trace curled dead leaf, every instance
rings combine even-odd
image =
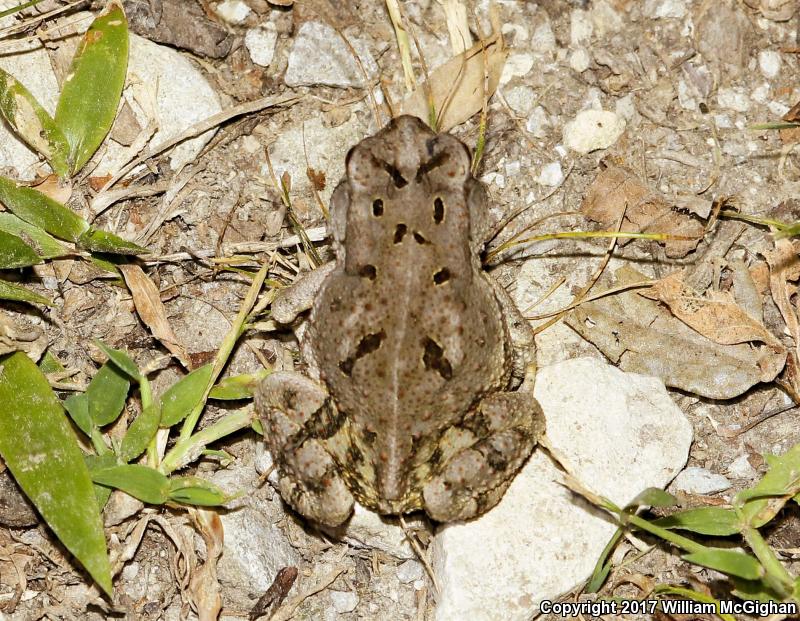
[[[119,265],[126,284],[131,292],[136,310],[142,320],[152,333],[181,363],[187,369],[191,368],[189,357],[184,346],[180,343],[171,326],[167,317],[166,309],[161,301],[159,290],[141,268],[134,264]]]
[[[667,240],[663,242],[667,256],[671,258],[681,258],[696,248],[704,234],[704,225],[697,219],[685,211],[703,214],[711,205],[700,204],[695,200],[684,200],[675,208],[659,193],[649,187],[629,170],[620,166],[608,165],[593,181],[582,203],[581,210],[584,215],[606,227],[615,227],[624,210],[625,215],[620,230],[627,232],[639,232],[662,233],[691,238],[687,240],[683,239]],[[616,244],[623,246],[631,240],[619,239]]]
[[[786,351],[769,345],[746,343],[723,345],[713,342],[674,316],[666,306],[633,292],[627,292],[583,304],[567,316],[566,321],[569,326],[600,349],[609,359],[625,370],[660,377],[666,385],[709,398],[728,399],[738,396],[757,383],[773,381],[783,368],[786,360]],[[615,273],[616,281],[609,286],[616,286],[643,281],[647,278],[631,268],[623,267]]]
[[[492,96],[497,88],[507,54],[500,35],[496,34],[482,43],[477,44],[438,67],[431,73],[427,82],[422,84],[403,101],[398,114],[409,114],[417,117],[426,122],[429,122],[429,109],[428,92],[430,92],[438,117],[438,130],[444,132],[462,123],[482,109],[484,100]],[[485,79],[488,73],[488,86]]]

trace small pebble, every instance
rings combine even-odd
[[[546,112],[542,106],[537,106],[530,115],[526,124],[526,130],[531,133],[534,137],[541,138],[545,137],[547,133],[546,129],[549,125],[549,120]]]
[[[273,59],[277,37],[277,32],[275,26],[270,21],[258,27],[250,29],[246,32],[244,40],[245,45],[252,60],[255,64],[265,67],[269,66]]]
[[[738,112],[747,112],[750,107],[750,101],[748,96],[743,90],[734,88],[719,88],[717,95],[717,101],[720,107],[737,111]]]
[[[355,592],[347,591],[348,592],[331,590],[330,595],[333,605],[337,612],[342,613],[352,612],[357,606],[359,602],[359,597]]]
[[[672,484],[671,489],[678,491],[682,491],[693,494],[711,494],[723,491],[731,487],[730,481],[722,475],[713,473],[705,468],[699,467],[690,467],[683,470],[675,479]]]
[[[609,147],[617,141],[625,130],[625,121],[613,112],[601,110],[583,110],[576,115],[575,119],[566,124],[563,131],[564,142],[568,148],[582,154]]]
[[[588,52],[583,48],[578,48],[571,53],[569,62],[572,69],[577,73],[581,73],[589,68],[590,60]]]
[[[763,75],[768,78],[773,78],[777,76],[780,70],[782,61],[780,54],[778,52],[771,50],[761,50],[758,55],[758,61],[759,67]]]
[[[570,31],[570,36],[571,44],[576,47],[589,42],[593,32],[593,25],[590,19],[587,11],[576,9],[571,12]]]
[[[546,164],[542,169],[538,179],[539,184],[547,186],[555,187],[561,184],[564,178],[564,176],[560,162],[557,161]]]
[[[515,77],[522,77],[528,74],[534,66],[534,57],[530,54],[517,53],[509,56],[503,68],[500,80],[501,85],[506,83]]]
[[[756,472],[750,463],[746,454],[743,454],[738,457],[728,466],[727,471],[730,476],[740,479],[749,479],[755,476]]]
[[[396,567],[396,573],[399,580],[403,583],[409,583],[421,579],[423,574],[423,569],[421,564],[413,559],[409,559]]]
[[[233,25],[237,25],[243,23],[251,13],[251,10],[243,0],[226,0],[216,6],[215,11],[219,17],[228,23]]]

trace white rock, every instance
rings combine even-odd
[[[302,563],[301,555],[292,545],[281,528],[277,524],[283,514],[283,507],[276,494],[273,500],[267,498],[266,490],[244,495],[234,501],[236,509],[219,514],[225,531],[223,554],[219,563],[220,582],[230,591],[241,592],[262,592],[270,586],[276,574],[281,568]],[[241,463],[237,460],[227,468],[213,473],[212,482],[231,493],[241,490],[253,490],[259,487],[259,478],[252,463]]]
[[[140,125],[145,127],[150,119],[138,102],[153,100],[159,129],[149,142],[156,145],[181,132],[196,122],[219,112],[221,108],[216,94],[204,77],[185,57],[169,47],[157,45],[136,35],[130,34],[128,76],[123,97],[131,107]],[[48,53],[40,48],[32,51],[0,56],[0,67],[21,81],[50,114],[54,114],[59,92],[59,87],[52,70]],[[36,168],[40,163],[38,157],[3,124],[0,128],[0,168],[13,168],[19,180],[30,180],[36,176]],[[99,176],[116,172],[123,161],[128,159],[127,148],[107,138],[99,150],[106,150],[92,175]],[[187,141],[173,149],[170,159],[171,168],[176,169],[193,160],[214,133],[213,129],[198,137]],[[79,28],[87,29],[94,16],[81,13]]]
[[[633,119],[637,114],[633,93],[630,93],[625,96],[617,100],[615,104],[615,111],[617,115],[623,118],[627,122]]]
[[[359,597],[354,591],[341,591],[331,590],[329,593],[334,607],[338,613],[345,613],[352,612],[357,606],[359,602]]]
[[[723,108],[733,110],[739,112],[747,112],[750,107],[750,101],[747,92],[740,88],[726,88],[718,88],[717,99],[718,105]]]
[[[723,491],[731,487],[730,481],[722,475],[713,473],[706,469],[701,467],[689,467],[682,471],[675,479],[671,487],[674,491],[681,491],[693,494],[711,494]]]
[[[510,89],[508,92],[504,93],[505,98],[510,107],[518,114],[526,116],[530,113],[537,98],[536,93],[530,86],[521,85]]]
[[[400,564],[396,569],[396,574],[399,580],[404,583],[409,583],[422,578],[423,574],[423,567],[418,561],[410,559]]]
[[[273,60],[277,36],[276,26],[271,22],[267,22],[257,27],[249,29],[245,34],[244,43],[253,62],[258,65],[265,67],[269,66]]]
[[[773,78],[777,76],[780,70],[782,62],[781,56],[777,51],[771,50],[761,50],[758,55],[758,64],[763,75],[768,78]]]
[[[758,103],[764,104],[768,103],[769,99],[770,91],[770,85],[766,82],[752,89],[751,98]]]
[[[506,163],[504,169],[505,167],[505,175],[509,177],[515,176],[519,174],[521,170],[521,164],[519,160],[515,160]]]
[[[740,479],[750,479],[756,475],[756,471],[749,462],[748,455],[742,454],[735,459],[727,468],[727,473],[732,477]]]
[[[589,43],[593,32],[593,25],[591,20],[587,11],[579,9],[574,9],[570,15],[570,38],[571,44],[575,47]]]
[[[287,69],[284,80],[287,86],[322,85],[345,88],[350,87],[360,87],[365,85],[365,79],[361,68],[341,36],[329,25],[321,22],[310,21],[303,24],[296,36],[289,56]],[[350,43],[356,51],[366,72],[370,79],[378,74],[378,67],[365,42],[353,37],[348,37]]]
[[[501,610],[506,621],[527,620],[534,616],[542,599],[554,599],[586,579],[615,528],[613,523],[558,484],[560,473],[543,451],[536,451],[521,473],[517,475],[500,504],[473,522],[443,526],[432,543],[433,566],[440,583],[440,597],[435,616],[437,621],[469,619],[475,621],[493,620]],[[539,369],[535,393],[544,410],[551,444],[562,453],[570,471],[586,486],[623,506],[648,486],[663,487],[685,463],[692,438],[691,426],[658,379],[623,372],[594,358],[580,358]]]
[[[609,33],[613,33],[621,30],[625,23],[621,15],[605,0],[599,0],[592,3],[591,10],[591,16],[594,32],[600,39]]]
[[[556,40],[549,20],[546,20],[538,25],[535,29],[532,36],[530,44],[532,51],[539,53],[550,52],[556,49]]]
[[[625,121],[613,112],[601,110],[583,110],[576,115],[575,119],[566,124],[563,131],[563,137],[565,145],[574,151],[583,154],[599,149],[607,148],[616,142],[625,130]]]
[[[698,105],[693,92],[688,85],[685,80],[681,79],[678,82],[677,91],[679,104],[683,109],[692,111],[697,110]]]
[[[417,558],[409,543],[406,535],[396,519],[386,517],[384,518],[356,503],[353,515],[344,526],[333,529],[328,528],[324,529],[337,539],[341,539],[356,547],[378,549],[396,558],[403,559]],[[416,518],[406,518],[406,524],[413,528],[420,524]]]
[[[590,60],[588,52],[583,48],[578,48],[572,52],[569,59],[569,63],[572,70],[578,73],[581,73],[589,68]]]
[[[307,121],[294,124],[283,128],[277,139],[270,147],[270,158],[276,175],[279,180],[285,171],[291,176],[293,197],[303,196],[312,201],[310,182],[306,174],[307,167],[311,167],[325,174],[326,186],[320,193],[321,200],[327,205],[334,188],[344,173],[344,161],[347,151],[363,137],[365,129],[359,122],[355,114],[348,121],[336,127],[325,127],[320,117],[314,117]],[[265,163],[262,169],[265,178],[269,178],[269,171]]]
[[[526,124],[526,130],[538,138],[544,138],[547,134],[547,129],[550,125],[550,122],[547,113],[542,106],[537,106],[532,112],[529,117]]]
[[[521,43],[527,42],[530,36],[527,29],[523,26],[519,24],[509,23],[504,23],[501,27],[501,32],[504,36],[504,38],[512,33],[514,34],[515,45],[519,45]]]
[[[648,0],[645,3],[644,13],[649,17],[660,19],[666,18],[679,19],[683,18],[687,14],[687,9],[685,0]]]
[[[494,172],[490,172],[482,176],[480,180],[485,184],[490,185],[494,185],[501,189],[505,188],[505,176],[501,174]]]
[[[505,84],[515,77],[522,77],[528,74],[534,66],[534,58],[531,54],[525,53],[513,53],[507,59],[500,78],[500,85]]]
[[[768,109],[772,115],[779,118],[782,117],[789,111],[790,107],[783,103],[776,101],[772,101],[767,104]]]
[[[564,176],[560,162],[556,161],[544,165],[537,180],[539,184],[546,186],[555,187],[561,184],[564,178]]]
[[[251,13],[251,10],[243,0],[225,0],[216,6],[215,11],[217,15],[229,24],[236,25],[243,23]]]

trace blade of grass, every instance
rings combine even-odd
[[[113,124],[126,76],[128,59],[128,27],[123,8],[116,0],[111,0],[97,17],[83,37],[73,59],[56,108],[55,121],[69,144],[69,167],[72,174],[77,173],[96,151]]]
[[[17,482],[64,546],[70,551],[108,595],[112,594],[111,572],[100,514],[88,470],[74,433],[69,424],[60,403],[51,389],[46,378],[36,366],[24,353],[17,352],[0,359],[0,454]]]

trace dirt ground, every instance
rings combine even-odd
[[[504,1],[494,4],[509,55],[497,94],[488,103],[485,150],[478,175],[486,184],[497,216],[516,214],[490,245],[493,249],[516,235],[613,229],[586,216],[584,201],[601,170],[619,166],[682,217],[705,224],[691,209],[672,208],[690,196],[711,205],[723,198],[743,214],[789,222],[800,218],[796,196],[800,188],[796,134],[751,129],[753,124],[779,121],[798,101],[798,14],[779,2],[684,0],[555,0],[547,2]],[[294,234],[285,205],[265,166],[265,149],[278,171],[298,160],[305,127],[305,160],[318,174],[315,187],[324,202],[341,175],[347,148],[379,127],[365,89],[316,85],[288,88],[284,81],[294,40],[303,22],[324,20],[365,45],[379,67],[380,83],[393,103],[405,98],[402,64],[391,22],[383,2],[307,2],[244,0],[249,12],[241,24],[224,20],[210,0],[192,0],[191,18],[159,29],[142,22],[146,1],[125,3],[135,33],[177,47],[199,67],[219,95],[223,109],[264,96],[297,95],[295,102],[228,121],[189,168],[177,173],[158,157],[134,184],[184,184],[147,245],[153,254],[140,262],[161,293],[173,329],[196,365],[212,359],[250,285],[247,276],[218,269],[209,257],[238,257],[237,267],[253,271],[279,247],[271,280],[287,284],[310,265],[301,247],[284,241]],[[115,608],[104,603],[42,524],[0,527],[0,562],[18,562],[14,585],[25,584],[22,596],[0,619],[196,619],[188,601],[203,590],[188,582],[189,550],[205,562],[206,547],[186,511],[150,507],[107,527],[107,538],[121,549],[141,537],[116,582]],[[222,479],[261,499],[266,529],[292,543],[280,565],[298,567],[300,584],[320,584],[295,610],[294,619],[433,619],[434,591],[425,573],[383,552],[355,547],[323,536],[286,511],[273,488],[258,477],[265,453],[255,432],[246,430],[213,445],[236,458],[237,479]],[[780,454],[800,441],[796,409],[788,409],[748,428],[761,414],[779,410],[791,400],[775,382],[760,383],[734,398],[716,400],[673,387],[670,392],[695,429],[688,465],[726,475],[732,487],[709,495],[674,490],[683,506],[719,506],[765,472],[764,453]],[[137,315],[128,290],[102,279],[73,275],[52,291],[57,307],[41,316],[49,348],[74,375],[70,381],[85,385],[102,357],[91,341],[99,338],[130,353],[140,366],[160,368],[150,378],[159,393],[182,373]],[[649,240],[620,244],[597,289],[611,287],[610,273],[623,264],[634,266],[649,278],[661,278],[685,266],[705,265],[718,289],[731,283],[733,262],[744,262],[760,292],[764,325],[789,349],[796,345],[771,294],[766,258],[776,246],[766,227],[721,218],[687,253]],[[560,239],[532,243],[500,255],[487,266],[529,316],[559,310],[593,277],[609,245],[609,239]],[[658,547],[612,573],[602,593],[634,597],[653,582],[707,586],[717,597],[725,594],[723,575],[684,562],[666,547]],[[266,322],[244,336],[226,373],[293,367],[299,354],[293,334]],[[452,55],[443,8],[437,1],[402,2],[405,16],[432,68]],[[584,109],[604,109],[625,122],[624,132],[612,145],[583,154],[565,147],[564,127]],[[312,236],[322,260],[331,257],[318,197],[300,167],[290,179],[292,214]],[[251,584],[221,561],[218,573],[225,619],[245,618],[275,574]],[[96,222],[123,235],[142,232],[165,207],[161,195],[121,201]],[[539,365],[601,352],[561,321],[537,334]],[[793,503],[766,533],[772,548],[782,550],[789,572],[799,573],[800,509]],[[266,67],[255,64],[244,41],[246,31],[269,21],[277,34],[273,60]],[[479,113],[451,131],[471,147],[479,141]],[[489,32],[488,2],[468,3],[483,30]],[[215,401],[204,414],[203,427],[243,404],[220,408]],[[218,460],[195,461],[193,471],[208,477],[221,467]],[[632,558],[641,539],[623,541],[614,559]],[[531,312],[529,308],[563,278],[565,282]],[[40,288],[47,271],[37,269],[31,280]],[[23,306],[7,305],[15,317],[31,312]],[[15,590],[10,580],[0,587],[0,597]],[[174,3],[163,0],[165,18]]]

